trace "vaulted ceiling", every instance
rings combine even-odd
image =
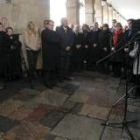
[[[136,19],[140,19],[140,0],[108,0],[108,2],[110,2],[115,8],[119,13],[127,19],[135,18]]]

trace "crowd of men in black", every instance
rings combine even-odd
[[[42,59],[43,65],[42,67],[44,79],[44,83],[48,88],[52,88],[57,85],[57,82],[62,82],[65,80],[71,80],[70,74],[74,72],[81,72],[82,70],[97,71],[108,74],[116,78],[125,78],[126,61],[125,60],[127,56],[131,50],[128,46],[109,58],[104,61],[97,66],[97,61],[106,56],[112,52],[116,52],[120,48],[124,46],[133,36],[132,22],[128,20],[128,26],[125,30],[122,26],[121,23],[117,23],[117,21],[113,20],[112,28],[109,28],[108,24],[104,24],[100,29],[96,21],[93,26],[89,27],[88,25],[84,24],[80,30],[80,25],[74,25],[71,29],[68,25],[68,21],[65,17],[61,21],[61,26],[57,27],[54,32],[54,22],[51,20],[44,20],[45,28],[41,33],[42,53]],[[7,81],[14,80],[23,76],[22,64],[21,59],[21,47],[22,45],[17,36],[13,34],[13,29],[10,27],[7,28],[5,32],[2,30],[2,25],[0,22],[0,71],[1,77]],[[132,64],[130,61],[127,65],[131,71],[132,69]]]

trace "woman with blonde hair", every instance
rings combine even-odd
[[[31,78],[35,78],[34,77],[36,73],[36,69],[37,61],[39,53],[39,52],[41,48],[40,42],[39,35],[35,27],[35,25],[33,21],[30,21],[27,26],[27,28],[24,33],[25,48],[26,48],[28,62],[30,75]]]

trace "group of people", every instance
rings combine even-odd
[[[128,26],[125,30],[122,26],[121,23],[119,23],[115,20],[112,21],[112,28],[109,28],[109,24],[104,24],[101,28],[96,21],[90,28],[87,24],[83,24],[82,29],[79,25],[69,26],[67,18],[61,18],[61,26],[57,26],[55,31],[54,28],[54,22],[51,20],[44,20],[44,27],[37,32],[35,25],[31,20],[28,24],[27,28],[23,34],[23,42],[20,41],[17,35],[13,35],[13,28],[9,27],[4,31],[1,23],[0,26],[0,74],[7,80],[13,80],[18,77],[18,78],[23,76],[22,63],[22,58],[20,54],[21,48],[24,42],[27,57],[27,61],[29,73],[29,78],[35,78],[39,71],[43,75],[44,79],[44,83],[48,88],[52,88],[57,85],[57,82],[62,82],[65,80],[71,80],[70,74],[76,71],[79,72],[83,70],[95,71],[95,70],[109,74],[109,73],[116,78],[123,77],[125,78],[125,70],[127,65],[132,71],[132,63],[126,63],[126,58],[133,49],[133,43],[125,47],[115,54],[115,52],[124,46],[128,42],[132,39],[133,35],[134,35],[131,21],[128,21]],[[101,59],[107,56],[112,53],[115,55],[113,55],[102,61],[97,65],[97,62]],[[39,67],[36,65],[42,65]]]

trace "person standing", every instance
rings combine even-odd
[[[60,41],[59,37],[55,31],[53,31],[54,27],[54,22],[52,20],[48,20],[46,24],[47,24],[47,28],[46,29],[42,31],[41,37],[42,41],[42,48],[43,64],[43,69],[45,77],[45,84],[47,87],[52,89],[57,83],[57,72],[59,71],[60,57]]]
[[[5,33],[3,25],[4,24],[0,23],[0,90],[4,89],[5,88],[6,80],[7,80],[4,74],[5,73],[4,70],[5,64],[5,60],[7,53],[7,45],[6,47],[7,38],[6,31]]]
[[[112,22],[112,27],[110,28],[110,32],[113,34],[115,30],[115,27],[117,23],[116,19],[113,19]]]
[[[19,40],[19,35],[13,34],[13,29],[12,27],[8,27],[6,28],[7,40],[7,45],[9,49],[10,47],[9,64],[9,79],[11,80],[15,80],[19,78],[22,78],[23,74],[22,73],[22,67],[21,52],[21,47],[22,45],[20,41]]]
[[[82,31],[83,41],[82,56],[83,60],[83,68],[86,70],[90,69],[89,68],[89,56],[90,58],[89,53],[90,53],[89,46],[90,33],[90,29],[88,25],[86,24],[85,23],[82,27]]]
[[[104,24],[103,27],[103,28],[100,33],[99,35],[99,39],[100,51],[100,58],[103,58],[107,56],[110,52],[110,41],[111,33],[110,33],[108,24]],[[109,71],[109,63],[108,62],[110,61],[106,60],[101,64],[102,66],[102,70],[101,68],[102,72],[108,73]]]
[[[121,23],[117,23],[116,26],[113,36],[111,38],[111,51],[114,53],[115,52],[119,49],[125,45],[125,35],[124,37],[123,29]],[[121,72],[123,64],[124,58],[125,52],[124,54],[124,49],[121,50],[115,54],[111,57],[111,60],[113,68],[113,75],[115,78],[119,78],[121,76]]]
[[[99,35],[101,30],[99,29],[98,24],[96,21],[94,24],[94,28],[90,33],[90,43],[89,41],[90,45],[90,70],[95,70],[96,68],[96,63],[99,59],[100,57],[99,56],[100,52]]]
[[[69,75],[70,61],[70,57],[72,53],[72,49],[74,42],[74,34],[71,28],[68,27],[68,22],[67,18],[62,18],[61,21],[61,26],[56,28],[56,31],[60,38],[61,42],[61,65],[60,63],[61,67],[61,78],[59,79],[62,83],[63,80],[70,80]]]
[[[39,34],[36,30],[35,25],[32,21],[30,21],[27,26],[27,28],[25,32],[24,33],[24,39],[27,53],[27,57],[29,66],[29,75],[31,79],[34,78],[35,78],[36,74],[36,66],[39,52],[41,48],[39,36]]]
[[[75,25],[74,28],[74,46],[72,50],[72,70],[75,71],[81,71],[82,69],[82,65],[83,59],[82,55],[83,43],[84,42],[83,39],[84,37],[82,33],[80,33],[80,26],[79,25]]]

